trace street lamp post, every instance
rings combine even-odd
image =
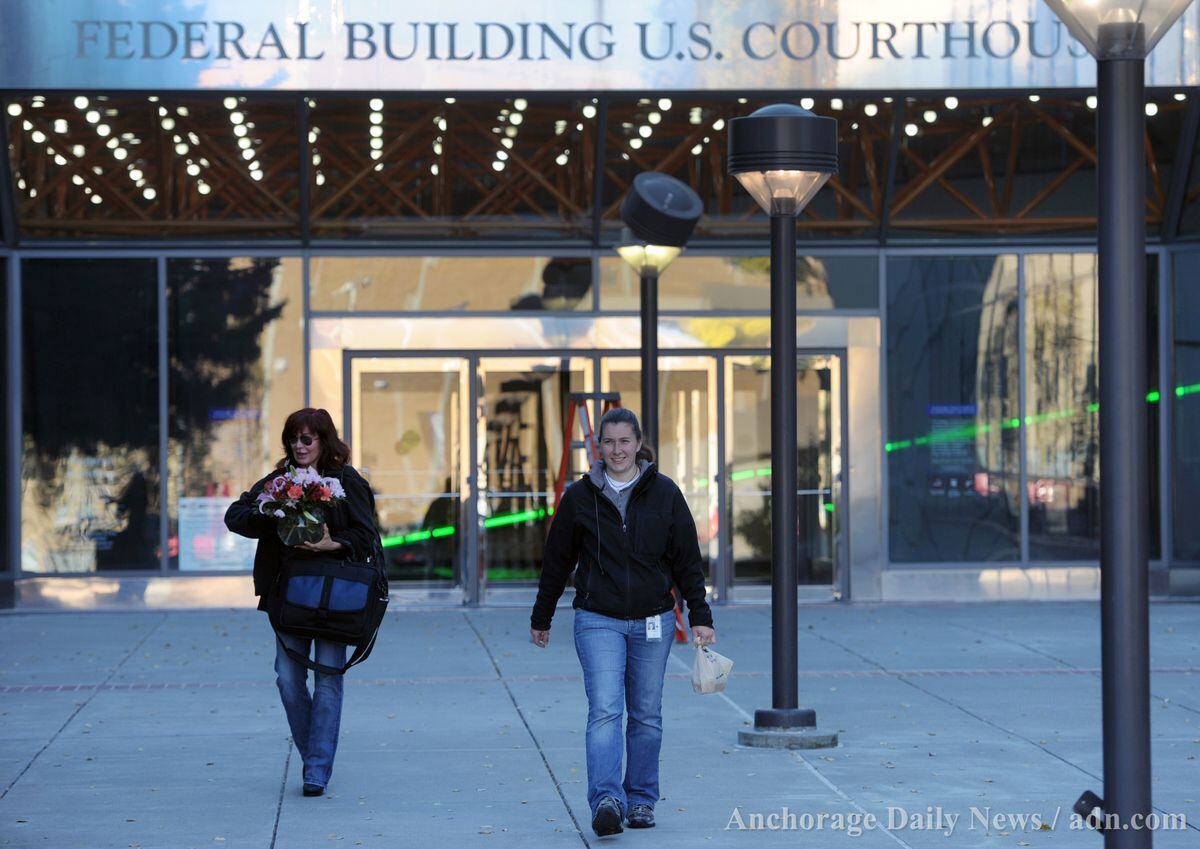
[[[798,699],[797,519],[796,332],[796,217],[837,169],[837,122],[792,105],[780,104],[765,107],[729,123],[728,169],[771,217],[771,372],[772,612],[772,708],[755,710],[755,729],[739,731],[739,742],[745,745],[792,748],[813,748],[837,745],[837,734],[817,734],[815,709],[800,709]]]
[[[702,201],[690,186],[671,176],[655,172],[644,172],[636,176],[629,192],[621,204],[620,214],[625,227],[616,252],[640,275],[640,289],[642,429],[645,442],[657,450],[659,446],[658,355],[657,336],[658,314],[658,280],[663,271],[682,251],[702,213]]]
[[[1099,319],[1101,498],[1101,620],[1104,800],[1088,792],[1076,803],[1076,811],[1086,815],[1098,808],[1127,827],[1103,828],[1106,849],[1150,849],[1151,831],[1130,826],[1133,816],[1151,813],[1149,690],[1148,520],[1146,462],[1146,420],[1145,259],[1144,59],[1189,4],[1191,0],[1045,0],[1072,33],[1097,59]]]

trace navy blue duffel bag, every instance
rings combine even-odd
[[[305,638],[326,640],[356,646],[343,669],[318,663],[278,641],[291,658],[311,669],[330,674],[343,674],[353,666],[367,659],[372,650],[389,601],[388,584],[382,565],[382,556],[368,557],[366,563],[305,552],[288,552],[282,559],[279,573],[268,604],[268,613],[272,624],[277,632]]]

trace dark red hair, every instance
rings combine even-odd
[[[324,475],[336,473],[350,460],[350,447],[340,439],[335,425],[328,411],[322,408],[303,408],[289,415],[283,427],[282,440],[285,455],[277,464],[276,468],[282,469],[289,464],[295,464],[291,448],[292,440],[306,428],[320,439],[321,451],[316,464],[318,472]]]

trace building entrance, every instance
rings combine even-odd
[[[353,460],[374,486],[390,575],[398,592],[477,603],[530,603],[539,577],[543,545],[553,514],[555,477],[563,455],[564,435],[569,442],[580,434],[564,434],[564,416],[569,392],[619,392],[622,405],[640,414],[640,360],[632,355],[461,354],[434,357],[393,352],[344,352],[346,425]],[[759,601],[768,598],[771,569],[770,357],[762,353],[664,355],[660,360],[660,445],[654,446],[660,470],[680,485],[695,518],[706,575],[713,598]],[[838,599],[846,595],[846,513],[843,489],[845,430],[844,356],[841,352],[805,350],[797,358],[799,594],[807,600]],[[584,450],[570,449],[571,481],[587,467]]]

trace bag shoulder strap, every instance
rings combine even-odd
[[[314,671],[326,674],[343,675],[352,667],[366,660],[372,652],[378,633],[377,628],[368,641],[356,646],[345,666],[340,668],[319,663],[287,646],[276,631],[277,642],[291,659]]]

